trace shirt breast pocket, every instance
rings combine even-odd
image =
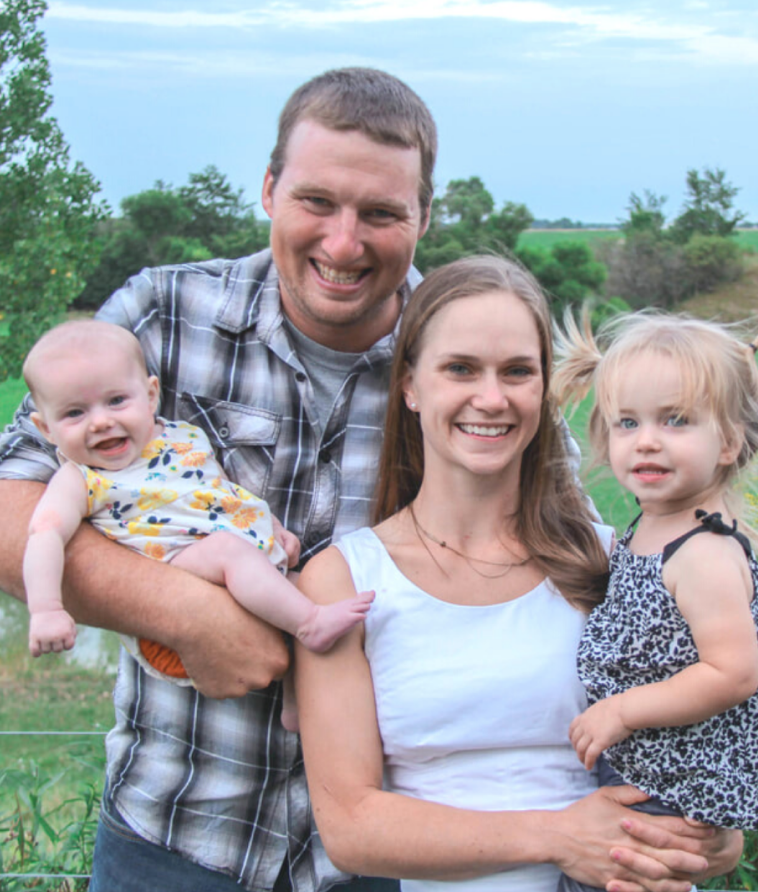
[[[267,410],[184,392],[179,399],[181,418],[202,429],[208,436],[217,458],[229,479],[237,483],[268,502],[267,489],[274,464],[276,448],[280,433],[282,420],[279,414]]]

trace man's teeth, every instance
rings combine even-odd
[[[487,436],[492,437],[501,436],[507,434],[510,429],[511,425],[493,426],[488,426],[469,424],[462,424],[458,426],[464,433],[481,436]]]
[[[356,271],[339,271],[331,267],[315,262],[315,265],[320,276],[333,284],[348,285],[357,283],[363,272],[362,270]]]

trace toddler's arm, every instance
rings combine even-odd
[[[699,662],[688,667],[665,681],[637,687],[594,704],[572,722],[569,733],[572,744],[587,768],[591,768],[602,751],[640,728],[678,726],[701,722],[738,704],[754,694],[758,686],[758,639],[750,608],[754,585],[743,552],[737,541],[703,534],[690,541],[675,554],[664,568],[664,581],[690,628],[699,653]]]
[[[72,648],[77,633],[73,617],[63,608],[61,591],[65,547],[87,514],[87,492],[85,480],[74,465],[66,464],[58,470],[49,483],[32,516],[29,526],[29,537],[24,556],[23,573],[30,616],[29,647],[33,656]]]

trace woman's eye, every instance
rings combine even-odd
[[[461,363],[453,363],[448,366],[448,371],[454,375],[464,375],[468,374],[470,370],[469,367]]]

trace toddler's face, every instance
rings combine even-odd
[[[119,470],[133,463],[141,454],[145,446],[161,430],[155,421],[159,392],[158,380],[154,376],[148,377],[133,357],[124,351],[117,352],[111,343],[107,350],[98,350],[86,355],[74,355],[56,359],[49,364],[36,391],[39,413],[32,417],[42,433],[71,461],[106,470]]]

